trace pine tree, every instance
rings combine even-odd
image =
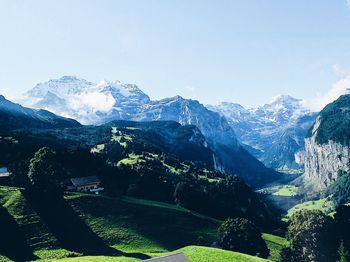
[[[344,241],[341,241],[338,251],[339,257],[339,262],[346,262],[350,261],[350,255],[349,251],[346,247],[344,243]]]

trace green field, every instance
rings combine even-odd
[[[259,262],[268,261],[263,259],[235,252],[228,251],[215,248],[196,246],[188,246],[170,253],[184,252],[183,253],[187,256],[191,262],[214,262],[218,261],[223,262]],[[50,261],[69,262],[87,262],[94,261],[129,262],[140,261],[134,258],[122,257],[94,256],[87,256],[85,257],[67,258],[52,260]],[[162,255],[167,255],[169,253],[165,253]]]
[[[297,195],[298,193],[298,187],[290,185],[284,185],[286,186],[281,186],[277,187],[275,192],[273,192],[273,195],[277,196],[281,196],[292,197]]]
[[[133,153],[131,154],[129,154],[127,158],[120,160],[117,164],[118,166],[122,164],[125,165],[134,165],[138,163],[140,161],[145,161],[142,159],[140,159],[140,155],[137,155]]]
[[[277,236],[269,234],[264,233],[263,235],[263,239],[264,239],[270,251],[270,255],[269,260],[275,261],[279,261],[280,255],[281,250],[289,245],[288,241],[284,238]]]
[[[205,247],[196,246],[201,237],[201,245],[210,245],[216,240],[217,229],[221,221],[210,218],[170,204],[126,197],[118,198],[112,198],[85,194],[71,193],[65,196],[67,205],[73,209],[77,219],[90,229],[92,234],[113,250],[117,254],[86,254],[82,258],[80,250],[67,250],[63,248],[55,233],[51,230],[50,221],[44,220],[38,214],[30,205],[20,191],[16,189],[0,188],[0,202],[16,222],[26,238],[37,259],[66,261],[139,261],[145,258],[160,256],[177,251],[183,252],[193,261],[216,261],[219,256],[221,261],[264,261],[264,260],[238,253]],[[271,260],[277,258],[280,250],[285,244],[284,240],[275,236],[264,234],[264,238],[271,251]],[[89,239],[90,235],[81,235],[84,240]],[[8,261],[5,257],[0,257],[0,261]],[[62,222],[67,218],[62,213]],[[76,230],[77,234],[81,232]]]
[[[323,198],[318,200],[312,201],[307,201],[299,204],[290,209],[289,209],[287,214],[284,218],[285,221],[289,220],[292,215],[296,212],[300,210],[306,209],[307,210],[320,210],[327,214],[328,214],[334,211],[335,207],[333,202],[327,198]]]

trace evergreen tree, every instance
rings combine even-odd
[[[343,241],[341,241],[340,246],[338,250],[339,258],[339,262],[346,262],[350,261],[350,254],[349,250],[345,247],[345,245]]]

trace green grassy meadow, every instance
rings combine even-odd
[[[284,218],[285,221],[289,220],[289,219],[294,213],[303,209],[312,210],[320,210],[327,214],[329,214],[334,211],[335,207],[333,202],[327,198],[323,198],[318,200],[312,201],[307,201],[294,206],[294,207],[288,210],[288,212]]]
[[[276,190],[273,194],[273,195],[278,196],[294,197],[295,196],[298,194],[298,187],[290,185],[283,185],[285,186],[280,186],[276,188]]]
[[[221,261],[265,261],[262,259],[238,253],[204,246],[210,246],[217,238],[217,229],[221,221],[204,216],[174,205],[153,201],[144,200],[127,197],[114,198],[76,193],[70,193],[65,196],[66,203],[74,212],[77,219],[89,228],[94,236],[111,248],[113,254],[84,254],[78,250],[65,249],[61,238],[56,235],[47,217],[42,218],[19,190],[0,187],[0,203],[14,220],[23,233],[36,260],[51,261],[138,261],[142,259],[160,256],[175,252],[183,252],[193,261],[217,261],[219,256]],[[274,260],[278,258],[280,249],[287,243],[284,239],[264,233],[263,237],[271,251],[270,259]],[[0,257],[0,261],[10,261],[7,257]],[[64,213],[61,220],[65,221]],[[86,234],[86,238],[92,237]]]

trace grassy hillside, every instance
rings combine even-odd
[[[334,211],[335,210],[335,206],[333,202],[328,198],[323,198],[318,200],[312,201],[307,201],[294,206],[290,209],[289,209],[287,214],[284,218],[285,221],[289,220],[289,219],[294,213],[303,209],[312,210],[320,210],[327,214],[328,214]]]
[[[142,259],[166,254],[177,251],[184,252],[193,261],[216,261],[219,256],[221,261],[263,261],[263,260],[238,253],[192,245],[209,245],[216,240],[216,234],[220,221],[207,217],[173,205],[157,202],[124,197],[120,198],[113,198],[83,194],[73,193],[66,195],[65,199],[68,207],[75,211],[71,214],[58,206],[46,208],[50,210],[58,210],[56,222],[49,220],[55,220],[51,217],[47,216],[28,200],[19,190],[2,187],[0,191],[0,203],[13,219],[27,241],[29,249],[33,250],[33,258],[38,259],[70,261],[138,261]],[[100,241],[107,245],[112,250],[88,254],[83,257],[75,257],[83,255],[80,249],[65,249],[67,238],[76,238],[89,244],[87,241]],[[272,258],[277,257],[281,246],[279,242],[284,240],[271,235],[263,234],[271,251]],[[66,229],[66,221],[70,221],[75,226],[70,235],[63,236],[57,233]],[[90,233],[78,231],[86,227]],[[0,257],[0,261],[9,261],[4,257]]]
[[[267,260],[235,252],[232,252],[215,248],[204,247],[196,246],[190,246],[174,251],[174,253],[183,252],[188,257],[191,262],[218,262],[216,261],[225,262],[262,262]],[[117,257],[97,256],[88,256],[81,258],[66,258],[58,260],[53,261],[66,262],[88,262],[93,261],[130,262],[139,261],[136,259],[124,257],[120,257],[116,258]]]
[[[125,198],[119,199],[89,195],[73,194],[66,197],[67,201],[72,205],[74,209],[91,228],[96,233],[109,245],[114,247],[120,250],[133,252],[136,250],[143,253],[158,253],[173,250],[191,244],[196,244],[197,239],[201,236],[208,245],[216,240],[216,233],[219,223],[213,220],[194,214],[187,210],[175,207],[171,205],[153,201],[141,201],[130,198]]]
[[[288,241],[284,238],[277,236],[269,234],[264,233],[263,236],[263,238],[265,241],[269,250],[270,250],[270,255],[269,260],[275,261],[279,261],[280,255],[281,250],[289,245]]]

